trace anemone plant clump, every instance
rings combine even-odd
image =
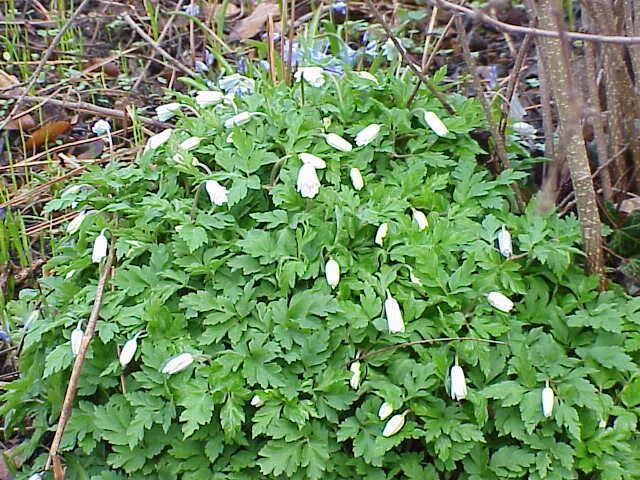
[[[469,134],[482,125],[483,111],[474,100],[451,94],[446,98],[458,114],[450,116],[428,92],[419,92],[410,110],[404,107],[414,88],[407,79],[346,73],[337,79],[268,87],[258,82],[231,103],[213,90],[176,98],[189,107],[171,119],[175,125],[151,138],[136,163],[91,167],[80,181],[91,188],[67,193],[82,216],[57,246],[39,290],[24,290],[8,307],[10,333],[25,333],[19,361],[22,377],[4,386],[0,409],[6,432],[29,430],[30,440],[19,447],[25,476],[41,471],[48,455],[42,446],[55,426],[74,356],[69,340],[90,314],[106,244],[114,243],[117,264],[102,302],[96,333],[89,345],[73,411],[59,448],[70,478],[275,479],[507,479],[637,478],[640,462],[635,429],[640,395],[638,360],[640,304],[617,291],[597,293],[597,278],[584,276],[580,267],[580,227],[574,217],[538,216],[532,206],[519,216],[509,212],[514,200],[510,185],[527,175],[507,168],[494,178],[475,162],[482,150]]]

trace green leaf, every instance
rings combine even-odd
[[[184,422],[182,429],[185,438],[191,436],[201,425],[205,425],[211,420],[214,407],[213,397],[208,391],[204,382],[192,382],[182,391],[178,404],[184,407],[184,409],[180,416],[180,421]]]
[[[187,224],[189,225],[183,225],[181,229],[179,230],[178,235],[187,245],[189,249],[190,253],[192,253],[200,247],[207,243],[207,235],[205,230],[201,227]]]

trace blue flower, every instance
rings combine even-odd
[[[347,6],[345,2],[341,1],[337,1],[332,4],[331,8],[334,13],[338,15],[345,16],[347,12]]]

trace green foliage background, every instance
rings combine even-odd
[[[414,87],[409,81],[389,76],[375,83],[351,74],[318,88],[296,88],[260,86],[259,92],[236,100],[240,109],[265,113],[229,131],[221,124],[234,113],[228,108],[198,108],[192,98],[178,97],[200,111],[200,118],[182,116],[167,144],[142,154],[134,165],[113,163],[90,171],[81,182],[90,186],[51,202],[49,209],[93,208],[79,232],[60,244],[48,267],[56,273],[41,280],[42,291],[27,290],[9,306],[13,329],[19,329],[33,310],[41,312],[27,332],[20,360],[21,378],[8,385],[0,411],[7,429],[33,426],[31,441],[22,446],[30,473],[41,469],[47,456],[38,448],[54,431],[73,359],[68,338],[79,320],[89,318],[100,268],[90,261],[93,240],[104,227],[117,243],[117,269],[106,295],[82,376],[73,415],[63,440],[64,461],[72,478],[246,479],[251,478],[338,479],[614,479],[640,478],[640,452],[636,430],[640,390],[638,371],[640,299],[627,299],[618,289],[598,294],[595,279],[586,277],[580,268],[579,225],[574,218],[540,217],[531,206],[523,216],[510,213],[511,184],[527,174],[507,169],[495,178],[475,160],[482,151],[469,132],[483,123],[481,109],[474,100],[448,95],[458,114],[449,117],[436,100],[422,91],[409,111],[404,106]],[[360,353],[419,339],[459,336],[503,340],[507,345],[457,341],[393,349],[363,361],[363,382],[357,392],[350,388],[348,363]],[[294,190],[302,151],[325,159],[320,194],[309,201]],[[346,153],[331,148],[319,134],[330,131],[350,139],[371,122],[384,125],[375,142]],[[407,330],[402,334],[388,334],[382,306],[387,289],[400,302]],[[385,439],[377,412],[384,399],[399,412],[409,410],[403,430]],[[450,400],[447,375],[456,355],[466,374],[470,394],[462,403]],[[184,351],[204,355],[185,371],[169,376],[159,372],[169,358]],[[201,187],[206,179],[215,179],[230,189],[228,205],[213,207]],[[135,360],[123,370],[117,360],[116,347],[144,330]],[[495,248],[496,233],[504,223],[513,234],[516,258],[505,260]],[[485,294],[496,289],[517,303],[512,313],[502,313],[488,305]],[[438,112],[451,133],[439,138],[423,123],[423,110]],[[323,267],[330,256],[340,263],[342,278],[335,291],[327,285]],[[557,396],[552,418],[543,418],[540,397],[547,379]],[[411,206],[428,213],[429,228],[420,232],[411,218]],[[365,188],[356,192],[349,181],[350,167],[359,167],[365,178]],[[373,243],[376,228],[385,221],[391,228],[382,248]],[[203,139],[196,149],[182,153],[178,144],[193,135]],[[256,393],[266,402],[258,409],[249,404]],[[212,170],[211,175],[191,160],[195,158]],[[423,285],[410,282],[410,270]]]

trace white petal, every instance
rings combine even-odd
[[[388,224],[386,223],[382,223],[377,229],[374,241],[377,245],[382,246],[383,244],[383,240],[386,236],[388,232]]]
[[[251,398],[250,403],[250,405],[256,408],[258,408],[264,405],[265,402],[264,401],[259,395],[255,395]]]
[[[405,421],[405,417],[406,413],[398,414],[391,417],[384,427],[382,435],[385,437],[389,437],[394,435],[400,431],[404,425]]]
[[[405,326],[403,321],[402,314],[399,304],[392,296],[388,296],[384,303],[384,307],[388,325],[388,329],[389,333],[401,333],[405,331]]]
[[[379,124],[371,124],[363,129],[356,135],[355,142],[357,146],[363,146],[368,144],[374,140],[378,135],[380,131],[381,125]]]
[[[340,268],[338,263],[334,259],[329,259],[326,264],[325,269],[325,273],[328,284],[334,289],[338,284],[340,279]]]
[[[501,293],[495,291],[489,293],[487,297],[489,303],[495,308],[504,312],[508,312],[513,309],[514,303],[507,297]]]
[[[338,150],[345,152],[350,152],[353,148],[351,144],[347,140],[340,136],[331,132],[330,134],[325,134],[323,135],[327,143]]]
[[[425,112],[424,117],[426,122],[436,135],[440,136],[444,136],[448,134],[448,129],[436,114],[432,112]]]
[[[426,216],[424,212],[420,211],[421,210],[412,209],[412,215],[413,219],[416,223],[417,224],[420,231],[425,230],[428,226],[428,221]]]
[[[69,234],[73,234],[78,231],[82,223],[86,217],[87,216],[87,212],[83,211],[81,211],[78,215],[71,220],[67,226],[66,231]]]
[[[186,369],[194,360],[194,356],[190,353],[182,353],[170,359],[161,370],[161,373],[170,374],[174,374]]]
[[[173,129],[165,129],[165,130],[153,136],[148,139],[144,150],[146,151],[151,149],[155,149],[159,147],[167,141],[171,135]]]
[[[205,183],[205,188],[207,192],[212,203],[218,206],[225,204],[228,200],[228,190],[218,182],[214,180],[207,180]]]
[[[314,198],[319,191],[321,185],[315,169],[312,165],[307,164],[303,164],[298,173],[297,184],[296,188],[304,198]]]
[[[351,168],[350,172],[350,176],[353,187],[357,190],[361,190],[364,186],[364,180],[362,175],[359,169],[354,167],[355,168]]]
[[[451,368],[450,375],[451,385],[450,392],[452,399],[457,400],[463,400],[467,395],[467,391],[466,382],[463,370],[460,366],[456,365]]]
[[[317,169],[322,169],[326,168],[326,164],[324,160],[315,155],[307,153],[301,153],[297,154],[304,164],[310,165]]]

